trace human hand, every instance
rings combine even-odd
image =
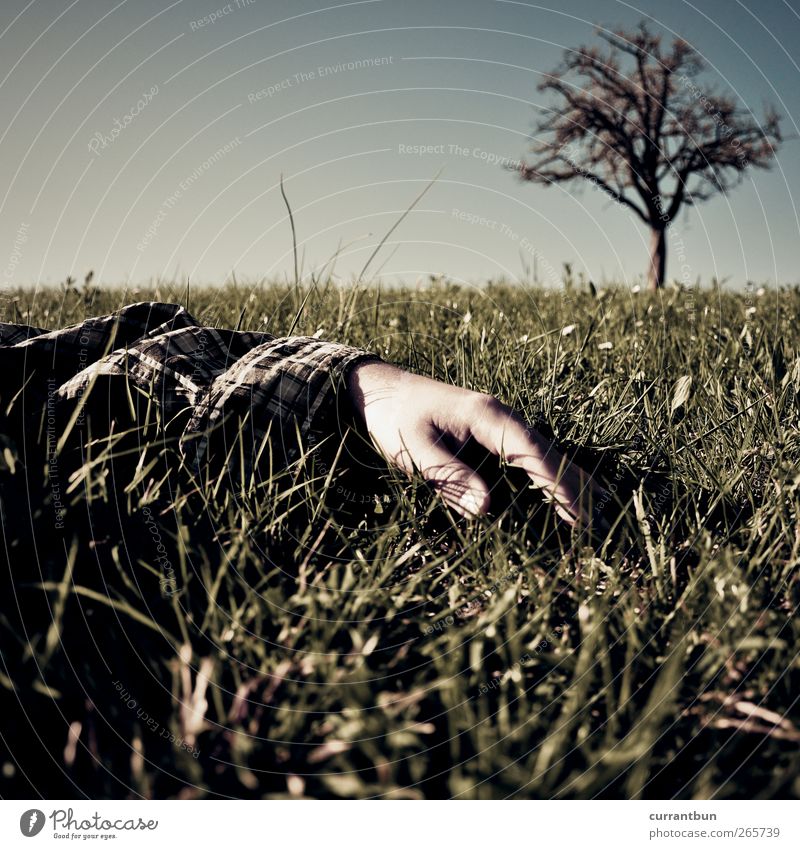
[[[518,414],[491,396],[467,390],[407,372],[388,363],[367,360],[351,369],[347,381],[348,393],[374,444],[389,462],[410,474],[417,471],[436,488],[447,503],[463,516],[468,517],[486,513],[491,505],[489,488],[477,472],[454,455],[471,438],[511,465],[521,467],[553,503],[558,514],[569,523],[591,524],[587,508],[591,498],[598,501],[604,491],[589,475],[558,452],[548,440],[527,425]]]

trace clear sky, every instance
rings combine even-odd
[[[520,183],[498,163],[523,157],[541,100],[536,83],[558,63],[563,49],[595,40],[594,25],[632,25],[644,17],[668,37],[678,33],[696,47],[709,65],[704,79],[729,89],[759,118],[767,101],[782,111],[786,135],[800,135],[800,0],[566,0],[540,4],[507,0],[230,0],[4,0],[0,6],[0,263],[3,286],[55,282],[93,270],[102,283],[143,282],[155,276],[211,282],[292,275],[291,234],[278,182],[283,173],[307,272],[319,267],[342,246],[335,270],[345,281],[358,272],[379,240],[432,177],[440,178],[390,238],[373,266],[388,281],[442,273],[454,279],[523,278],[536,253],[540,281],[555,283],[565,261],[594,279],[636,283],[645,268],[647,235],[633,219],[598,191],[574,184],[547,188]],[[733,283],[798,283],[800,140],[789,139],[771,172],[754,171],[736,191],[680,215],[673,238],[683,240],[682,261],[694,278],[730,277]],[[680,272],[673,249],[667,275]]]

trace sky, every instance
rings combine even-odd
[[[647,260],[648,236],[644,227],[604,194],[579,181],[550,188],[522,183],[502,165],[525,157],[538,113],[553,102],[536,90],[543,74],[557,66],[565,49],[597,41],[595,26],[632,26],[644,19],[667,39],[683,36],[707,62],[701,81],[729,90],[758,119],[770,102],[784,115],[785,142],[771,171],[749,171],[740,187],[680,215],[673,227],[667,277],[729,280],[729,286],[798,284],[800,157],[800,0],[637,0],[567,0],[540,4],[510,0],[230,0],[4,0],[0,6],[0,286],[53,284],[94,271],[94,280],[110,284],[141,284],[156,278],[206,283],[293,278],[292,232],[280,186],[281,177],[293,213],[304,276],[332,267],[342,282],[355,279],[385,234],[435,177],[426,194],[388,238],[367,271],[388,284],[442,275],[459,282],[503,278],[559,285],[564,263],[598,283],[640,284]]]

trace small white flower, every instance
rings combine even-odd
[[[757,311],[755,307],[749,307],[746,311],[746,315],[754,315]]]
[[[467,311],[464,315],[462,319],[462,324],[466,325],[470,323],[472,319],[472,315],[471,311]]]
[[[613,347],[613,343],[609,341],[604,342],[600,343],[597,346],[599,350],[611,350]]]
[[[637,294],[641,291],[641,287],[637,284],[630,288],[632,289],[630,290],[632,294]]]
[[[568,336],[576,329],[576,325],[572,324],[563,327],[561,331],[561,336]]]
[[[763,287],[759,287],[756,292],[756,296],[759,297],[763,297],[766,293],[766,289]]]

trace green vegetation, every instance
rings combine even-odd
[[[20,460],[20,446],[6,438],[2,453],[3,587],[0,707],[7,754],[0,750],[0,795],[243,797],[757,797],[800,796],[800,664],[798,656],[800,461],[800,292],[660,291],[552,292],[491,284],[478,289],[432,280],[419,290],[344,286],[299,290],[279,285],[191,290],[189,311],[211,325],[310,334],[367,347],[399,365],[500,397],[551,432],[618,488],[626,509],[605,507],[617,524],[608,540],[542,538],[539,506],[523,497],[501,516],[466,524],[446,514],[422,485],[385,475],[375,500],[332,466],[307,459],[265,481],[208,481],[198,490],[175,472],[175,449],[141,423],[135,450],[114,467],[101,447],[72,480],[66,533],[53,532],[51,493]],[[16,291],[11,312],[34,326],[62,326],[137,300],[186,301],[181,289],[122,290]],[[177,592],[161,592],[157,540],[165,545]]]

